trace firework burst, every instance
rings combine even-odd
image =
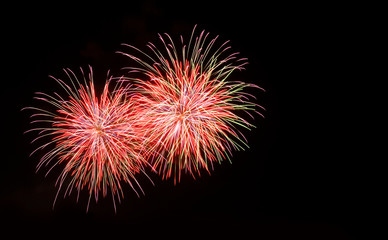
[[[248,87],[260,88],[255,85],[237,81],[229,81],[228,78],[233,71],[242,70],[247,63],[247,58],[238,58],[238,53],[229,53],[230,48],[227,41],[214,50],[214,45],[218,36],[210,40],[208,39],[209,33],[201,32],[199,36],[194,38],[195,26],[187,46],[181,37],[182,48],[178,51],[172,38],[167,34],[158,36],[163,44],[164,53],[151,43],[146,46],[153,52],[149,55],[130,45],[122,44],[141,54],[145,60],[129,53],[119,52],[129,57],[139,63],[140,67],[129,67],[130,72],[139,72],[146,75],[147,81],[136,78],[129,78],[135,81],[136,91],[134,98],[139,119],[143,127],[137,132],[147,140],[143,143],[148,146],[148,156],[153,167],[165,178],[174,177],[174,182],[179,181],[183,170],[195,177],[195,173],[200,174],[200,170],[204,169],[209,172],[215,162],[220,162],[225,159],[231,159],[232,150],[240,150],[248,146],[244,137],[237,128],[238,126],[250,129],[254,126],[236,114],[237,111],[253,111],[261,115],[256,109],[262,107],[248,100],[253,96],[243,91]]]
[[[35,98],[53,106],[57,110],[52,112],[44,109],[32,107],[25,108],[37,112],[30,117],[37,119],[32,123],[45,123],[45,127],[34,128],[28,131],[38,131],[39,135],[33,142],[41,138],[51,139],[46,143],[40,146],[34,152],[47,148],[51,149],[44,154],[37,166],[37,171],[44,165],[52,165],[48,172],[54,167],[63,163],[64,167],[57,181],[59,185],[56,199],[66,179],[70,178],[64,195],[69,195],[74,188],[78,190],[77,201],[80,191],[86,186],[89,191],[88,209],[93,194],[97,203],[100,190],[105,198],[109,187],[111,191],[115,210],[115,196],[120,202],[120,195],[123,196],[123,191],[119,181],[127,182],[136,192],[136,188],[142,189],[135,178],[135,174],[142,172],[145,161],[140,153],[142,149],[141,141],[132,126],[134,119],[133,107],[128,94],[128,86],[123,87],[122,81],[118,81],[112,93],[108,89],[112,78],[108,77],[100,97],[96,95],[93,77],[92,68],[90,68],[89,79],[87,80],[82,70],[83,85],[71,70],[65,70],[71,84],[67,84],[62,80],[52,77],[65,91],[69,98],[63,98],[57,93],[50,95],[38,92]]]

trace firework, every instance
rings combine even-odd
[[[228,80],[231,73],[236,70],[242,70],[247,63],[247,58],[237,58],[239,53],[230,53],[229,40],[214,50],[214,46],[218,36],[210,40],[208,39],[209,33],[201,32],[199,36],[194,38],[195,26],[187,46],[181,35],[181,44],[182,48],[178,51],[174,42],[168,34],[158,35],[163,45],[163,52],[150,42],[147,46],[153,53],[149,55],[131,45],[123,44],[143,56],[144,60],[132,54],[124,52],[119,52],[136,61],[141,67],[129,67],[130,72],[145,74],[147,81],[142,78],[130,78],[135,82],[136,90],[134,97],[139,120],[147,128],[140,128],[139,134],[147,141],[143,142],[148,147],[148,156],[153,167],[165,178],[174,177],[174,182],[179,181],[182,171],[189,172],[193,177],[203,169],[209,172],[213,167],[213,163],[226,159],[231,160],[232,150],[240,150],[248,146],[244,137],[236,127],[242,127],[250,129],[254,126],[235,113],[239,111],[245,111],[251,116],[250,111],[256,112],[262,116],[256,109],[263,107],[249,101],[253,96],[243,91],[248,87],[260,88],[253,84]]]
[[[38,131],[39,135],[34,141],[42,138],[50,140],[36,149],[32,154],[38,150],[49,149],[41,158],[37,168],[37,172],[43,165],[52,166],[47,173],[54,167],[58,165],[65,165],[57,181],[58,190],[55,200],[65,182],[68,183],[64,196],[69,195],[73,189],[78,189],[77,201],[81,190],[87,186],[89,193],[88,210],[92,194],[98,200],[99,191],[105,197],[109,188],[112,194],[113,202],[116,211],[115,196],[120,202],[120,195],[124,196],[120,181],[128,182],[137,194],[136,188],[142,189],[135,178],[135,174],[143,171],[144,159],[141,154],[142,149],[141,140],[136,133],[132,125],[134,121],[133,105],[128,94],[128,86],[123,86],[122,81],[117,81],[114,90],[110,93],[108,88],[113,77],[108,77],[100,97],[98,98],[95,90],[91,66],[88,80],[82,70],[83,79],[83,85],[71,70],[65,70],[71,84],[66,84],[63,80],[52,77],[65,91],[69,98],[64,98],[56,93],[50,95],[38,92],[35,98],[51,105],[55,108],[55,112],[39,108],[31,107],[26,108],[37,112],[30,117],[37,119],[33,123],[49,124],[43,127],[34,128],[28,131]]]

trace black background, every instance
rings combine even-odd
[[[27,5],[10,7],[11,17],[3,20],[4,45],[3,60],[7,62],[4,79],[2,99],[2,134],[5,139],[2,161],[1,188],[1,215],[8,223],[5,227],[33,227],[37,229],[65,232],[80,230],[100,236],[117,232],[146,237],[160,234],[185,238],[195,233],[200,237],[213,236],[246,235],[254,238],[269,237],[276,239],[352,239],[359,234],[358,224],[362,218],[358,173],[353,171],[357,162],[349,157],[345,137],[348,133],[347,123],[342,117],[348,114],[347,85],[344,72],[345,58],[349,58],[349,33],[355,20],[345,14],[348,8],[334,5],[276,4],[270,5],[238,1],[231,3],[211,3],[207,1],[188,2],[183,4],[147,1],[115,5],[101,5],[98,10],[91,6],[68,5],[46,6]],[[19,109],[38,103],[32,99],[36,90],[49,93],[60,89],[47,75],[51,75],[64,79],[63,68],[71,68],[79,74],[79,67],[86,68],[89,64],[94,68],[96,81],[103,83],[107,70],[116,75],[126,74],[121,68],[132,63],[115,52],[124,50],[120,43],[127,43],[143,49],[148,41],[158,43],[157,33],[168,33],[178,42],[180,34],[188,38],[195,24],[198,30],[208,30],[213,37],[220,34],[219,43],[230,39],[233,50],[248,58],[249,64],[244,72],[233,73],[232,77],[262,86],[267,92],[254,91],[258,103],[266,107],[265,120],[258,116],[252,121],[258,128],[244,132],[251,148],[243,152],[235,152],[231,164],[226,161],[216,166],[210,177],[206,172],[195,180],[186,175],[175,187],[172,180],[163,181],[155,174],[149,173],[156,186],[142,176],[138,176],[146,195],[137,198],[128,185],[124,187],[125,197],[114,212],[111,197],[101,198],[97,204],[92,200],[89,210],[86,214],[87,193],[82,193],[78,204],[75,193],[65,198],[59,197],[54,210],[52,205],[56,192],[54,173],[45,177],[45,169],[35,174],[35,166],[39,160],[39,154],[29,157],[36,145],[30,145],[34,135],[22,133],[30,128],[28,113]]]

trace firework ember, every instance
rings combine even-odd
[[[90,200],[93,194],[97,202],[100,190],[106,196],[108,189],[111,191],[115,210],[115,196],[120,202],[120,195],[124,196],[120,181],[128,182],[135,191],[136,187],[142,191],[134,175],[143,171],[144,159],[141,154],[143,140],[139,138],[132,126],[135,116],[132,103],[128,94],[128,86],[123,87],[122,81],[118,81],[112,92],[108,89],[112,78],[108,77],[100,97],[96,95],[91,67],[88,81],[83,72],[83,85],[71,70],[65,70],[71,84],[66,83],[59,79],[52,77],[65,91],[67,96],[63,98],[57,93],[50,95],[43,93],[37,93],[37,99],[52,105],[57,110],[53,111],[32,107],[25,108],[36,111],[32,116],[35,123],[48,124],[48,126],[35,128],[28,131],[38,131],[39,135],[34,141],[41,138],[51,139],[46,143],[34,150],[50,149],[43,155],[37,167],[37,171],[44,165],[51,166],[50,170],[57,165],[64,165],[63,170],[57,181],[59,187],[56,199],[65,182],[68,183],[64,196],[71,193],[72,189],[76,188],[78,193],[86,186],[90,195],[87,208],[89,208]]]
[[[183,170],[195,177],[195,173],[200,174],[200,170],[204,169],[210,173],[214,163],[223,161],[225,159],[231,160],[232,150],[240,150],[248,146],[244,137],[237,128],[238,126],[250,129],[254,126],[236,114],[237,111],[256,112],[262,116],[256,109],[263,107],[249,101],[253,96],[243,91],[248,87],[260,88],[255,85],[237,81],[229,81],[230,74],[236,70],[242,70],[247,63],[247,59],[237,57],[239,53],[229,53],[230,48],[227,41],[214,50],[214,45],[218,36],[213,39],[208,39],[209,33],[201,32],[199,36],[194,38],[195,27],[187,45],[185,45],[181,35],[181,42],[182,46],[179,52],[169,34],[159,35],[163,48],[163,52],[150,42],[147,46],[152,50],[152,55],[148,55],[140,50],[130,45],[123,44],[143,56],[144,60],[132,54],[120,52],[137,62],[141,67],[129,67],[130,72],[139,72],[145,75],[147,79],[131,78],[135,82],[136,92],[133,97],[139,117],[139,122],[142,126],[137,132],[147,141],[143,142],[148,147],[148,157],[153,167],[165,178],[173,177],[179,181]]]

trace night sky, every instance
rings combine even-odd
[[[81,8],[75,5],[9,7],[13,17],[3,20],[5,37],[3,60],[7,62],[2,88],[2,120],[3,131],[1,189],[0,201],[2,218],[7,222],[5,228],[27,229],[32,226],[35,230],[67,232],[78,229],[96,234],[112,232],[134,233],[144,237],[155,236],[160,232],[166,235],[210,237],[232,236],[271,237],[275,239],[353,239],[357,234],[356,224],[360,221],[359,211],[353,211],[360,203],[356,193],[355,173],[343,142],[345,133],[344,108],[344,87],[341,63],[346,51],[347,20],[342,21],[342,11],[333,6],[277,4],[268,5],[236,1],[231,4],[210,4],[206,1],[188,2],[182,5],[148,1],[128,4]],[[143,175],[138,178],[146,194],[139,197],[124,183],[124,197],[114,213],[111,197],[101,198],[97,204],[92,199],[89,212],[85,213],[88,195],[83,191],[77,204],[75,193],[65,198],[59,197],[53,210],[52,206],[57,189],[55,185],[57,171],[45,177],[47,168],[35,173],[40,154],[28,156],[38,146],[30,143],[36,135],[22,133],[29,129],[29,112],[20,110],[24,107],[39,104],[32,99],[36,91],[51,93],[61,89],[48,75],[66,79],[63,68],[69,68],[79,73],[79,67],[93,66],[97,86],[104,83],[107,71],[116,76],[127,74],[122,68],[134,62],[114,52],[126,50],[119,44],[127,43],[144,50],[148,41],[159,44],[157,33],[168,33],[178,42],[180,34],[188,39],[195,24],[199,30],[209,31],[212,37],[220,35],[218,44],[230,39],[232,49],[250,61],[245,71],[233,73],[230,78],[260,85],[267,91],[250,91],[267,110],[264,119],[257,115],[251,122],[258,127],[250,131],[242,129],[251,149],[234,153],[231,165],[227,160],[214,168],[210,175],[205,172],[196,180],[186,175],[175,187],[172,180],[163,181],[156,174],[149,172],[155,186]]]

